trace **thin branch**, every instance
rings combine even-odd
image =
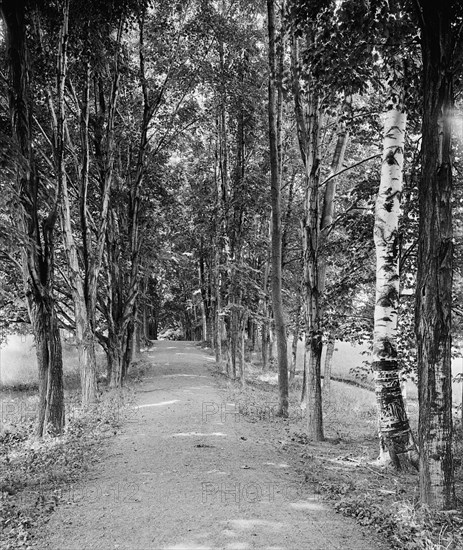
[[[399,272],[401,272],[406,260],[410,255],[411,253],[418,243],[418,239],[416,239],[408,248],[403,254],[399,262]]]
[[[347,171],[348,171],[360,165],[373,159],[378,158],[382,156],[382,153],[378,153],[374,155],[373,155],[345,168],[334,174],[333,174],[327,178],[321,183],[320,182],[320,187],[324,185],[331,180],[336,177]]]
[[[48,143],[52,149],[53,151],[54,149],[54,145],[44,129],[38,120],[36,116],[33,116],[33,120],[37,125],[38,126],[41,133]]]

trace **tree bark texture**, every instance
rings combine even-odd
[[[451,508],[454,504],[454,473],[452,443],[452,395],[451,348],[453,253],[452,194],[451,121],[454,102],[453,77],[457,60],[461,62],[462,50],[462,40],[453,26],[457,5],[450,2],[432,3],[416,0],[421,31],[423,70],[422,172],[418,187],[420,221],[419,226],[417,286],[416,291],[415,325],[418,353],[420,480],[420,501],[429,506],[440,509]]]
[[[324,397],[328,397],[330,393],[331,383],[331,377],[333,358],[335,347],[335,340],[333,336],[329,334],[326,348],[326,352],[324,368],[323,385],[323,393]]]
[[[80,265],[72,226],[71,209],[66,170],[65,147],[65,125],[66,121],[65,102],[65,89],[67,73],[67,49],[68,35],[69,1],[66,1],[63,6],[63,21],[58,52],[57,100],[58,116],[50,118],[57,120],[55,156],[58,178],[58,184],[62,190],[61,214],[64,244],[69,268],[68,272],[71,285],[71,291],[74,307],[75,327],[79,361],[81,384],[81,396],[82,406],[85,408],[96,401],[97,397],[96,362],[94,336],[88,312],[84,282]]]
[[[270,75],[269,80],[269,104],[268,108],[269,122],[270,170],[272,215],[272,301],[275,323],[275,328],[277,343],[279,386],[279,406],[278,415],[287,416],[289,403],[288,398],[288,371],[287,338],[282,299],[282,270],[281,266],[282,254],[281,194],[281,180],[279,144],[281,138],[277,123],[278,111],[276,92],[277,66],[275,38],[275,11],[274,0],[267,0],[268,16],[269,56]]]
[[[297,351],[299,339],[300,329],[301,324],[302,302],[302,297],[299,293],[298,300],[297,309],[296,309],[294,325],[293,336],[291,351],[290,381],[291,379],[292,381],[295,377],[297,362]]]
[[[16,169],[17,173],[16,186],[17,197],[18,227],[24,238],[21,257],[23,279],[28,308],[34,334],[39,373],[39,409],[36,433],[40,437],[47,432],[57,434],[63,431],[65,419],[62,374],[62,355],[60,334],[57,321],[53,291],[54,269],[54,231],[58,214],[60,191],[57,180],[56,187],[46,201],[41,199],[42,192],[47,196],[35,167],[32,146],[32,109],[31,84],[29,78],[29,69],[26,22],[26,3],[22,0],[6,0],[1,5],[1,12],[5,25],[10,86],[10,95],[9,104],[13,137],[17,145]],[[47,211],[42,221],[40,211]]]
[[[296,120],[300,152],[305,171],[305,182],[304,213],[302,223],[303,259],[304,271],[304,304],[306,335],[305,350],[307,411],[307,425],[309,437],[317,441],[324,440],[323,425],[321,378],[321,359],[323,347],[323,333],[321,321],[321,294],[319,265],[320,217],[319,206],[320,202],[319,183],[320,153],[320,111],[318,94],[313,86],[303,101],[299,82],[299,56],[297,39],[293,34],[291,47],[292,67],[292,82]]]
[[[400,467],[399,455],[410,452],[410,427],[402,396],[397,349],[397,330],[399,295],[399,225],[400,205],[403,183],[403,170],[406,118],[399,93],[392,90],[388,103],[389,108],[384,118],[383,135],[383,150],[381,176],[375,211],[374,239],[376,251],[376,296],[374,316],[374,324],[372,366],[375,378],[375,390],[378,412],[379,437],[383,440],[380,447],[382,452],[381,460],[388,460],[383,452],[386,448],[395,466]]]
[[[334,148],[330,169],[329,179],[325,185],[325,189],[323,201],[323,206],[321,214],[321,232],[322,240],[326,242],[333,220],[335,205],[335,200],[337,185],[337,178],[334,177],[342,168],[344,161],[345,153],[349,137],[349,132],[347,131],[344,111],[341,115],[338,127],[335,149]],[[350,110],[350,98],[344,101],[343,110]]]
[[[263,271],[262,296],[260,300],[261,327],[261,346],[262,368],[265,372],[267,370],[269,365],[270,339],[270,326],[272,321],[271,317],[269,301],[269,284],[271,261],[271,246],[272,224],[271,219],[268,225],[270,244],[267,251]]]

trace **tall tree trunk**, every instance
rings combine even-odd
[[[317,441],[324,440],[323,425],[321,380],[321,359],[323,347],[323,332],[321,324],[321,294],[322,290],[318,263],[319,259],[320,231],[319,194],[320,144],[320,122],[321,116],[317,92],[312,88],[308,94],[304,106],[299,83],[299,56],[297,39],[293,34],[292,41],[292,79],[296,120],[301,157],[305,170],[305,188],[303,230],[304,278],[306,339],[305,348],[305,356],[308,406],[307,410],[308,432],[309,437]]]
[[[335,177],[337,173],[341,170],[343,163],[349,135],[345,123],[344,113],[342,113],[340,119],[337,135],[336,143],[331,162],[329,180],[326,182],[321,216],[320,229],[320,246],[324,249],[322,255],[318,260],[319,282],[320,292],[324,294],[326,281],[326,246],[329,236],[334,215],[336,188],[337,181]],[[328,397],[330,392],[331,382],[331,371],[335,342],[334,335],[328,334],[324,369],[323,386],[323,396]],[[343,109],[350,109],[350,99],[344,101]]]
[[[81,170],[79,192],[79,214],[82,239],[83,277],[83,291],[85,306],[84,310],[79,291],[74,302],[81,311],[86,315],[82,317],[81,330],[82,336],[81,355],[81,382],[82,402],[84,407],[96,399],[98,392],[96,377],[96,362],[95,345],[96,341],[95,330],[96,303],[92,299],[93,293],[88,285],[91,279],[90,256],[92,248],[91,243],[91,235],[88,220],[88,190],[90,157],[89,134],[90,102],[90,90],[91,70],[89,60],[85,65],[85,79],[81,112]],[[65,215],[70,221],[70,212]],[[76,263],[74,258],[71,263]],[[79,313],[75,314],[80,317]]]
[[[239,320],[239,327],[238,350],[238,356],[239,374],[240,384],[244,387],[246,383],[246,375],[245,344],[246,340],[245,339],[247,319],[247,312],[244,308],[240,311]]]
[[[124,362],[123,352],[120,346],[120,339],[115,331],[111,331],[108,337],[108,346],[106,350],[108,370],[107,375],[108,384],[110,388],[121,388],[123,381],[123,360]]]
[[[227,362],[226,369],[227,375],[233,379],[237,378],[236,377],[237,341],[238,337],[238,322],[237,318],[238,314],[237,309],[238,306],[235,285],[236,281],[235,260],[230,258],[230,250],[226,251],[228,268],[227,272],[228,278],[228,299],[227,308],[228,312],[226,329],[227,327]]]
[[[226,278],[223,273],[224,257],[227,263],[225,267],[229,268],[228,263],[228,241],[227,236],[228,232],[229,174],[228,161],[229,157],[228,146],[227,117],[227,100],[225,54],[223,39],[220,37],[218,46],[220,75],[217,97],[219,101],[216,125],[217,129],[216,170],[216,203],[217,207],[216,226],[216,250],[214,275],[216,290],[216,363],[225,370],[231,362],[227,359],[224,366],[223,355],[223,342],[226,331],[225,315],[223,309],[224,288],[226,283]],[[222,15],[225,16],[227,3],[223,0],[221,4]],[[229,350],[227,350],[227,358],[229,357]]]
[[[208,341],[208,326],[206,314],[206,308],[205,303],[203,298],[201,298],[201,313],[202,325],[201,340],[205,342]]]
[[[146,77],[145,62],[145,12],[143,9],[139,19],[139,58],[140,80],[143,96],[143,114],[140,126],[140,134],[138,146],[135,174],[133,180],[129,173],[126,178],[129,185],[129,195],[128,216],[129,220],[128,234],[130,245],[130,269],[127,287],[125,292],[120,323],[125,344],[124,361],[122,377],[125,377],[134,358],[134,349],[138,311],[138,305],[141,287],[140,264],[140,253],[142,245],[142,238],[140,234],[141,193],[146,169],[146,155],[148,143],[148,130],[155,108],[151,99]]]
[[[333,336],[329,334],[326,348],[326,352],[324,368],[323,385],[323,393],[324,397],[328,397],[330,393],[331,383],[331,379],[332,365],[335,346],[335,340]]]
[[[81,400],[84,408],[95,401],[97,396],[96,365],[94,342],[93,325],[90,320],[86,299],[85,270],[83,276],[79,260],[71,220],[71,207],[69,195],[65,153],[67,144],[72,149],[72,143],[66,143],[66,125],[65,94],[68,59],[67,55],[68,43],[68,30],[70,1],[64,1],[62,8],[62,23],[59,35],[57,63],[56,93],[54,97],[50,85],[45,87],[49,108],[53,139],[49,139],[53,147],[53,156],[58,183],[58,187],[62,190],[61,213],[61,220],[64,248],[67,260],[71,295],[74,306],[74,314],[75,332],[77,343],[81,382]],[[88,149],[85,153],[85,144],[83,144],[83,158],[82,167],[76,166],[76,172],[85,174],[84,179],[88,177]],[[41,53],[45,56],[43,41],[43,35],[39,13],[36,11],[35,20],[38,31],[39,44]],[[83,241],[85,246],[84,257],[84,267],[88,268],[86,248],[88,244],[87,236],[86,217],[81,218],[82,225]],[[88,123],[88,100],[84,97],[81,118]],[[87,192],[81,181],[81,198]],[[88,92],[88,80],[87,78],[84,95]]]
[[[335,176],[341,170],[344,160],[349,134],[346,127],[344,112],[341,115],[338,130],[336,143],[331,163],[329,177],[325,184],[325,190],[323,200],[323,206],[321,214],[319,246],[322,248],[322,253],[318,259],[319,286],[321,295],[325,292],[327,263],[326,260],[326,245],[329,238],[335,210],[335,199],[337,183]],[[331,371],[335,342],[334,336],[330,333],[328,336],[324,369],[323,386],[323,396],[328,397],[331,385]],[[350,109],[350,98],[344,100],[343,110]]]
[[[303,240],[304,260],[305,299],[306,329],[306,341],[305,352],[307,357],[308,436],[317,441],[324,440],[323,427],[322,398],[321,385],[321,360],[323,348],[323,332],[321,324],[321,307],[320,300],[321,296],[318,264],[319,252],[319,114],[318,98],[312,92],[309,107],[309,128],[308,153],[307,158],[313,159],[305,166],[307,171],[304,210],[304,236]]]
[[[117,209],[111,207],[106,234],[106,246],[108,289],[105,303],[99,305],[104,308],[108,334],[108,347],[106,351],[108,359],[108,364],[111,369],[108,380],[110,387],[116,388],[122,386],[124,372],[124,356],[126,348],[126,341],[123,337],[127,334],[123,327],[124,309],[124,301],[123,296],[124,288],[123,275],[121,271],[121,247],[119,241],[121,237],[119,230],[119,219]]]
[[[298,299],[298,303],[295,316],[295,321],[294,325],[292,346],[291,355],[290,380],[293,380],[295,377],[297,362],[297,351],[299,339],[300,327],[301,323],[302,301],[302,297],[299,293]]]
[[[269,125],[270,169],[272,216],[272,303],[275,322],[275,328],[277,344],[279,391],[279,404],[278,415],[286,417],[288,413],[289,404],[287,338],[282,298],[282,236],[281,213],[281,150],[279,143],[281,139],[281,129],[277,123],[277,117],[281,117],[278,111],[276,88],[277,88],[277,79],[282,77],[281,72],[277,70],[277,60],[275,38],[275,11],[274,0],[267,0],[269,47],[269,65],[270,69],[269,84],[269,103],[268,107]],[[285,37],[281,36],[281,41]]]
[[[307,408],[307,353],[305,353],[305,341],[304,343],[303,366],[303,376],[301,392],[300,405],[302,410],[306,410]]]
[[[291,228],[290,224],[291,220],[295,196],[295,190],[296,170],[292,176],[289,185],[288,197],[286,207],[284,218],[282,221],[283,228],[282,239],[282,270],[285,265],[286,253],[288,241],[288,236],[290,232]]]
[[[393,89],[387,102],[390,107],[384,119],[383,136],[383,154],[380,186],[376,201],[374,235],[376,251],[376,297],[374,319],[372,366],[375,377],[375,390],[377,402],[381,460],[387,460],[386,449],[394,465],[399,469],[400,463],[399,455],[411,452],[410,427],[402,396],[397,348],[397,328],[399,297],[399,223],[400,205],[403,183],[403,166],[406,123],[406,114],[403,109],[400,92]]]
[[[65,418],[63,383],[62,375],[63,369],[61,339],[56,316],[51,300],[44,300],[39,304],[34,299],[30,307],[39,374],[39,409],[36,433],[40,438],[47,433],[54,435],[60,434],[64,428]],[[49,309],[53,307],[51,315]]]
[[[204,341],[213,340],[208,333],[207,296],[207,286],[205,278],[204,258],[202,256],[203,252],[202,243],[201,244],[201,256],[199,260],[198,275],[199,275],[200,295],[201,302],[200,305],[201,309],[202,331],[202,340]]]
[[[95,330],[95,320],[98,300],[105,313],[108,326],[108,342],[113,346],[119,331],[114,325],[115,319],[120,303],[114,303],[115,297],[119,297],[121,285],[119,278],[119,266],[114,250],[116,234],[114,219],[114,209],[110,203],[114,185],[115,139],[115,123],[121,74],[121,46],[124,27],[124,20],[122,16],[117,27],[115,60],[108,102],[105,97],[101,73],[95,73],[95,106],[96,114],[94,118],[95,128],[94,142],[96,162],[99,168],[99,180],[101,200],[94,246],[92,246],[89,232],[83,230],[83,237],[87,243],[87,248],[83,253],[86,265],[86,273],[85,282],[87,310],[91,326]],[[88,176],[88,123],[89,119],[88,90],[84,90],[86,112],[82,114],[82,147],[83,155],[82,186],[82,194],[87,196]],[[114,386],[114,379],[122,380],[122,359],[116,361],[114,357],[122,358],[124,346],[119,349],[110,351],[115,355],[108,363],[108,382]],[[107,297],[101,295],[100,275],[106,250],[107,267]],[[81,203],[81,220],[87,228],[87,205]]]
[[[221,296],[222,276],[220,270],[220,252],[219,247],[216,243],[216,248],[214,262],[215,299],[216,297],[215,304],[216,304],[215,311],[215,326],[216,356],[216,362],[219,368],[222,368],[223,362],[223,355],[222,344],[224,328],[223,327],[224,324],[222,308],[222,294]]]
[[[136,161],[134,173],[128,168],[125,175],[125,179],[129,193],[126,231],[123,223],[125,214],[117,201],[112,200],[113,185],[109,185],[110,193],[108,206],[109,216],[106,225],[106,254],[108,261],[108,270],[110,277],[108,302],[111,306],[111,317],[108,321],[109,340],[119,349],[114,350],[112,385],[121,386],[133,359],[133,349],[138,299],[141,285],[140,266],[140,255],[142,244],[142,236],[140,232],[141,193],[145,174],[148,139],[148,129],[155,109],[150,93],[145,72],[144,13],[139,18],[139,52],[140,83],[143,95],[143,114],[140,124],[138,146],[136,150]],[[105,189],[107,174],[112,172],[114,163],[114,116],[117,103],[120,72],[119,68],[120,54],[118,50],[109,108],[107,128],[107,146],[106,163],[108,167],[104,175]],[[119,263],[128,247],[130,261],[128,270],[123,271]],[[121,20],[117,37],[118,47],[121,43],[124,22]],[[189,338],[194,336],[189,329]]]
[[[134,362],[136,355],[135,347],[136,343],[137,314],[137,303],[135,303],[134,310],[130,313],[130,318],[125,326],[125,345],[123,361],[123,378],[124,380],[129,371],[131,364]]]
[[[273,309],[271,309],[271,313],[272,317],[269,324],[268,341],[268,357],[269,365],[274,366],[278,358],[278,348],[277,351],[277,355],[275,358],[275,347],[277,347],[277,335],[276,331],[275,320],[273,316]]]
[[[270,337],[270,331],[271,317],[270,313],[268,289],[269,284],[271,260],[271,246],[269,246],[266,255],[264,266],[262,288],[262,295],[260,300],[261,328],[261,349],[262,367],[263,371],[267,370],[269,363]],[[269,237],[271,241],[271,220],[269,226]]]
[[[82,406],[85,408],[96,401],[97,397],[96,364],[95,346],[93,330],[90,322],[85,295],[83,281],[80,270],[76,247],[72,232],[70,206],[67,184],[63,177],[63,195],[62,204],[63,236],[65,241],[66,253],[69,266],[69,277],[71,284],[71,290],[74,307],[75,327],[80,370]]]
[[[65,125],[66,121],[65,104],[65,89],[67,74],[67,52],[69,8],[69,0],[63,4],[63,20],[58,51],[58,64],[57,87],[58,116],[54,117],[53,104],[50,100],[52,120],[57,120],[55,131],[57,137],[55,151],[58,179],[58,184],[62,190],[61,212],[63,235],[69,270],[69,277],[71,284],[71,292],[74,305],[75,326],[79,360],[81,383],[81,394],[82,406],[85,408],[97,400],[96,360],[93,331],[88,314],[84,283],[78,257],[72,226],[70,201],[65,164]]]
[[[48,431],[53,434],[60,434],[64,427],[65,418],[62,375],[62,356],[61,343],[55,308],[55,299],[53,295],[54,265],[54,230],[58,214],[60,193],[59,182],[49,198],[52,206],[40,203],[42,195],[49,193],[45,186],[41,189],[41,182],[37,173],[33,157],[31,124],[33,103],[31,96],[32,87],[29,78],[27,35],[25,16],[25,2],[21,0],[4,0],[0,7],[5,26],[9,75],[10,93],[9,104],[13,137],[16,142],[19,156],[16,168],[17,176],[15,184],[18,201],[18,227],[25,240],[21,255],[23,279],[29,314],[35,339],[39,376],[39,409],[36,433],[40,437]],[[48,209],[48,213],[41,223],[39,216],[41,211]]]
[[[462,60],[462,37],[458,26],[454,24],[459,9],[461,18],[461,4],[448,2],[430,3],[420,0],[416,0],[421,31],[423,70],[422,174],[418,187],[420,219],[419,223],[418,266],[415,315],[418,356],[420,476],[420,497],[423,504],[440,509],[451,508],[454,504],[454,475],[452,443],[452,382],[451,359],[451,321],[453,262],[451,125],[454,102],[453,79],[456,63]]]
[[[269,357],[268,358],[269,350],[269,328],[268,321],[264,320],[263,319],[261,329],[261,350],[262,366],[262,370],[265,371],[268,369]]]
[[[341,113],[338,127],[336,143],[331,163],[329,176],[325,184],[325,190],[323,200],[323,204],[320,227],[321,231],[321,238],[324,245],[328,236],[333,220],[335,205],[335,200],[337,184],[336,174],[341,170],[344,162],[345,153],[349,137],[349,134],[346,127],[345,112]],[[350,110],[351,99],[346,98],[343,105],[343,111]]]
[[[228,335],[229,341],[228,347],[229,355],[229,360],[230,362],[228,371],[229,375],[232,379],[236,379],[237,375],[237,360],[238,344],[239,330],[238,326],[237,311],[233,305],[230,314],[230,330]]]
[[[142,324],[140,312],[140,305],[138,305],[137,310],[137,315],[135,321],[134,347],[134,358],[139,356],[140,355],[142,346],[141,341],[141,326]]]

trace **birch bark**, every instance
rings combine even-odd
[[[400,467],[399,455],[412,451],[410,428],[401,390],[400,375],[397,353],[397,329],[399,294],[399,227],[400,203],[403,184],[403,170],[406,123],[406,114],[401,106],[399,94],[392,91],[388,110],[384,118],[383,133],[383,153],[380,185],[376,201],[374,235],[376,254],[376,298],[374,316],[374,323],[372,368],[375,376],[375,392],[377,401],[380,444],[380,461],[384,462],[390,458],[396,467]]]

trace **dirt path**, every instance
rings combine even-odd
[[[373,538],[364,534],[358,525],[338,515],[311,493],[311,488],[295,473],[269,436],[265,423],[253,424],[237,414],[232,404],[226,404],[207,367],[214,360],[203,351],[185,342],[159,342],[148,354],[154,365],[137,392],[137,406],[122,432],[112,440],[103,461],[96,466],[81,485],[69,490],[69,503],[62,505],[52,517],[36,548],[59,550],[223,549],[234,550],[261,549],[322,550],[377,550],[386,548]]]

